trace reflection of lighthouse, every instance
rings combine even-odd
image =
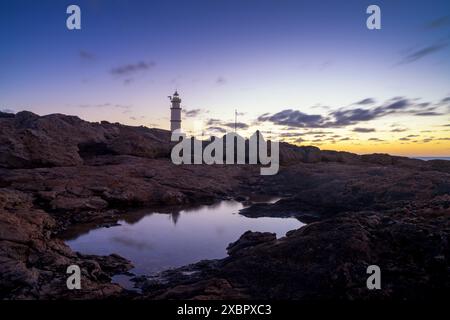
[[[181,100],[177,91],[175,91],[174,95],[169,97],[171,101],[171,132],[175,131],[173,130],[181,129],[181,108],[180,106]]]

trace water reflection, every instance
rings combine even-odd
[[[132,261],[135,266],[132,272],[136,274],[149,274],[167,269],[192,263],[205,259],[213,259],[226,257],[226,246],[239,238],[241,234],[248,230],[257,231],[267,231],[276,233],[278,237],[284,236],[287,231],[298,228],[304,224],[293,218],[247,218],[237,213],[244,205],[235,201],[222,201],[213,205],[203,206],[181,210],[175,210],[170,214],[158,212],[154,213],[136,213],[125,216],[119,222],[119,226],[95,229],[67,241],[68,245],[75,251],[88,254],[106,255],[116,253]]]

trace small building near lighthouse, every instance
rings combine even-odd
[[[181,105],[181,100],[177,91],[172,95],[174,96],[169,96],[169,98],[171,102],[171,121],[170,119],[171,125],[171,132],[181,129],[181,108],[180,103]]]

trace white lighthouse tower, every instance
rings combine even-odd
[[[177,91],[172,95],[174,96],[169,96],[169,97],[171,101],[171,132],[175,131],[173,130],[181,129],[181,110],[180,103],[181,105],[181,100]]]

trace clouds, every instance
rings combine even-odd
[[[141,61],[133,64],[127,64],[116,67],[111,69],[111,74],[119,76],[131,76],[139,72],[146,71],[152,68],[157,64],[153,61],[149,62],[145,62]]]
[[[425,45],[408,53],[406,53],[397,65],[401,65],[408,64],[415,62],[445,49],[449,46],[449,35],[440,38],[441,39],[433,43]],[[429,22],[425,25],[425,29],[431,32],[444,27],[450,26],[450,16],[446,15],[437,18]],[[445,30],[440,31],[445,33]]]
[[[341,110],[335,111],[330,114],[335,120],[327,123],[327,127],[339,127],[356,124],[362,122],[372,120],[380,116],[384,113],[384,109],[379,107],[374,109],[367,109],[357,108],[345,110]]]
[[[88,61],[92,61],[96,59],[96,57],[93,53],[83,50],[81,50],[80,49],[79,54],[80,59]]]
[[[146,118],[145,116],[138,116],[140,117],[134,116],[130,116],[129,119],[135,121],[140,121]]]
[[[441,113],[429,111],[430,112],[420,112],[414,114],[417,116],[440,116],[444,114],[442,113]]]
[[[205,112],[203,109],[191,109],[193,110],[182,109],[182,113],[183,113],[185,117],[189,118],[196,117]]]
[[[107,102],[108,103],[94,104],[82,104],[77,107],[82,108],[111,108],[118,109],[127,110],[131,109],[131,105],[115,104],[114,104]]]
[[[397,133],[407,131],[407,129],[401,128],[396,128],[394,129],[393,129],[389,132]]]
[[[373,128],[363,128],[357,127],[352,130],[353,132],[364,133],[374,132],[377,131]]]
[[[216,80],[215,83],[218,85],[223,85],[227,83],[227,78],[226,80],[223,76],[219,76]]]
[[[314,131],[310,131],[303,133],[306,135],[322,135],[331,134],[334,132],[330,131],[316,131],[312,130]]]
[[[213,118],[212,118],[208,120],[206,124],[207,125],[209,126],[214,125],[219,125],[223,122],[221,120]]]
[[[397,140],[404,142],[418,142],[412,138],[416,138],[420,136],[418,135],[410,134],[412,135],[409,135],[405,137],[400,138]]]
[[[152,61],[149,62],[141,61],[139,62],[126,64],[115,67],[110,70],[110,74],[122,80],[124,85],[129,85],[135,81],[135,78],[138,74],[146,72],[156,66],[156,63]]]
[[[241,122],[230,122],[219,120],[220,119],[210,118],[206,123],[206,125],[216,129],[220,128],[224,130],[225,130],[220,132],[225,132],[226,130],[226,128],[233,129],[234,131],[235,125],[237,129],[248,129],[250,126],[248,124]]]
[[[227,131],[227,130],[221,127],[213,126],[210,127],[209,128],[208,126],[207,131],[213,131],[221,133],[226,133]]]
[[[264,114],[259,116],[257,120],[261,122],[265,121],[269,121],[275,124],[280,125],[284,125],[294,127],[304,127],[317,128],[322,126],[325,120],[321,115],[309,115],[296,110],[287,109],[280,112],[276,113],[272,115],[268,114]]]
[[[448,42],[440,42],[422,48],[406,55],[399,63],[400,64],[408,64],[414,62],[427,56],[442,50],[446,48],[449,44]]]
[[[355,124],[360,122],[372,120],[383,115],[393,112],[392,110],[405,108],[408,104],[404,101],[398,101],[391,104],[373,109],[356,108],[346,109],[342,109],[330,112],[327,116],[317,115],[319,114],[309,115],[299,111],[291,109],[287,109],[271,115],[269,114],[265,114],[258,117],[258,121],[269,121],[278,125],[284,125],[293,127],[308,128],[322,128],[341,127]]]
[[[443,27],[450,26],[450,16],[444,16],[433,20],[426,24],[425,27],[428,29],[434,29]]]
[[[416,143],[428,143],[433,142],[439,144],[443,142],[444,141],[450,141],[450,138],[446,137],[439,137],[439,138],[431,136],[420,139],[420,136],[418,135],[410,135],[410,136],[399,138],[401,139],[397,139],[403,143],[401,144]],[[416,139],[411,139],[411,138],[415,138]]]
[[[363,105],[374,104],[376,101],[372,98],[366,98],[364,99],[359,101],[354,104],[358,105]]]
[[[286,138],[297,137],[301,135],[300,133],[288,132],[283,132],[278,135],[280,137]]]
[[[397,110],[404,109],[411,105],[411,104],[410,100],[406,99],[400,99],[388,105],[384,108],[387,110]]]
[[[237,129],[245,129],[249,128],[249,125],[246,124],[242,122],[235,122],[237,123],[231,122],[227,122],[229,123],[224,123],[223,125],[229,128],[235,129],[235,125]]]
[[[280,127],[278,138],[291,143],[320,145],[327,144],[344,144],[354,146],[359,144],[353,133],[368,134],[380,131],[381,136],[364,139],[368,143],[380,145],[388,143],[383,132],[398,133],[408,131],[407,127],[399,127],[395,125],[387,130],[378,130],[374,127],[361,125],[371,121],[398,116],[423,117],[445,115],[444,109],[450,104],[449,96],[435,101],[424,101],[419,98],[412,98],[397,96],[378,104],[374,98],[367,98],[360,100],[345,107],[326,111],[322,114],[307,114],[298,110],[286,109],[272,114],[268,113],[262,114],[257,118],[261,126],[265,121]],[[437,139],[430,137],[421,138],[411,134],[399,139],[397,143],[405,144],[434,142],[439,143]],[[345,130],[336,132],[335,130]]]
[[[273,114],[266,113],[261,115],[256,119],[260,122],[270,122],[276,125],[300,128],[340,128],[355,125],[388,116],[401,115],[426,116],[439,116],[444,114],[435,109],[445,107],[450,99],[444,98],[437,103],[423,102],[418,99],[413,99],[402,97],[394,97],[377,106],[367,107],[366,105],[375,103],[375,99],[371,98],[364,99],[352,104],[348,107],[330,111],[326,115],[316,114],[307,114],[297,110],[287,109],[281,111]],[[374,132],[369,128],[364,128],[358,127],[353,130],[355,132]],[[399,129],[395,129],[391,132],[400,132]]]

